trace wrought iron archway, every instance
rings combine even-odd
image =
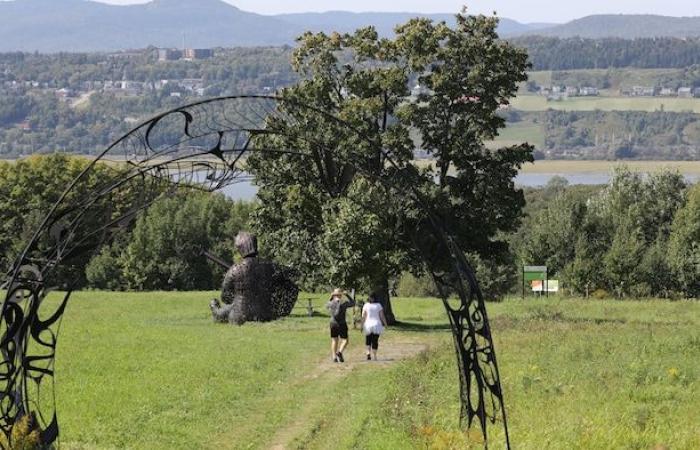
[[[441,291],[453,334],[460,380],[461,419],[470,427],[477,420],[487,445],[487,424],[502,421],[505,444],[509,448],[507,421],[495,352],[485,305],[474,274],[462,252],[421,195],[415,183],[417,172],[411,164],[402,164],[370,138],[331,114],[281,97],[261,96],[235,96],[211,99],[174,109],[146,121],[116,141],[97,157],[70,185],[48,213],[7,276],[5,297],[0,314],[0,429],[9,439],[16,420],[26,415],[34,415],[40,424],[42,443],[51,444],[58,438],[59,430],[54,398],[49,394],[50,404],[41,404],[41,388],[54,389],[54,366],[59,327],[73,287],[60,270],[71,261],[94,252],[117,231],[127,226],[136,215],[162,196],[165,186],[186,186],[206,191],[215,191],[225,186],[251,179],[241,165],[243,156],[259,151],[313,158],[306,149],[329,144],[314,140],[310,128],[331,124],[346,131],[354,145],[371,146],[380,149],[392,175],[388,177],[365,174],[383,185],[408,187],[405,198],[416,203],[425,213],[433,232],[434,242],[450,257],[452,264],[448,271],[429,267]],[[96,164],[108,160],[121,161],[118,177],[104,182],[85,194],[78,189],[95,170]],[[282,135],[304,143],[297,148],[256,148],[256,136]],[[51,290],[65,291],[64,299],[55,310],[48,311],[44,299]],[[113,210],[110,199],[117,197],[130,200],[127,210]],[[300,111],[319,119],[312,122],[297,123]],[[448,290],[459,295],[458,303],[446,299]],[[344,157],[353,162],[351,152]]]

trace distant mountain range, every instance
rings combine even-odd
[[[390,36],[395,26],[405,22],[417,16],[427,17],[435,21],[444,21],[451,25],[455,25],[455,14],[384,13],[371,12],[363,13],[357,13],[338,11],[331,11],[322,13],[281,14],[273,17],[284,21],[306,30],[329,32],[333,31],[344,32],[351,32],[362,26],[373,25],[381,36]],[[506,18],[501,18],[498,30],[500,35],[505,36],[521,34],[553,26],[553,24],[525,24]]]
[[[351,31],[361,26],[375,25],[382,36],[391,35],[394,26],[420,14],[412,13],[360,13],[338,12],[289,14],[269,16],[246,12],[220,0],[153,0],[146,4],[122,6],[109,5],[87,0],[14,0],[0,2],[0,51],[34,51],[47,52],[70,51],[110,51],[146,47],[150,45],[161,47],[182,47],[184,42],[189,47],[292,45],[296,37],[306,30],[319,31]],[[502,35],[511,35],[531,31],[547,24],[529,25],[503,18],[499,30]],[[454,22],[454,15],[450,14],[423,15],[433,19]]]
[[[0,51],[34,51],[47,52],[70,51],[111,51],[146,47],[150,45],[161,47],[186,47],[203,48],[225,46],[273,46],[293,44],[295,37],[306,31],[351,31],[361,26],[374,25],[382,36],[390,36],[394,26],[418,15],[454,24],[454,14],[423,15],[415,13],[361,13],[339,12],[287,14],[268,16],[243,11],[221,0],[153,0],[146,4],[122,6],[109,5],[87,0],[15,0],[0,2]],[[616,36],[621,37],[678,36],[700,36],[700,18],[681,18],[654,16],[619,15],[615,16],[590,16],[561,25],[549,24],[525,24],[505,18],[501,19],[499,33],[504,37],[535,34],[565,37],[573,36],[592,37]]]
[[[700,17],[674,17],[654,15],[592,15],[563,24],[536,30],[530,30],[520,34],[532,34],[564,38],[573,37],[593,38],[614,37],[629,39],[640,38],[665,37],[672,37],[683,38],[700,36]]]

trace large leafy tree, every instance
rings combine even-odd
[[[700,298],[700,184],[696,184],[688,193],[686,205],[678,210],[674,219],[668,247],[668,261],[680,289],[688,297]]]
[[[396,28],[394,39],[380,39],[372,26],[349,34],[304,33],[291,60],[302,81],[281,93],[286,99],[323,110],[345,121],[351,128],[302,107],[291,112],[293,119],[283,124],[289,132],[277,137],[265,136],[263,144],[283,148],[298,148],[309,155],[309,159],[282,153],[259,153],[249,158],[247,167],[256,176],[261,201],[253,219],[267,250],[282,261],[300,268],[307,285],[317,286],[331,284],[361,287],[378,291],[392,319],[388,294],[388,280],[407,268],[420,271],[420,261],[412,242],[424,235],[427,220],[407,197],[396,172],[383,156],[386,151],[399,166],[411,165],[416,145],[434,156],[435,164],[412,171],[423,183],[412,182],[412,187],[421,186],[421,195],[465,251],[491,258],[505,257],[508,247],[495,236],[516,229],[524,201],[522,193],[512,182],[520,166],[532,158],[529,144],[494,150],[485,146],[505,124],[498,110],[507,106],[519,83],[526,79],[527,54],[499,39],[495,31],[498,21],[495,17],[458,15],[455,29],[426,19],[414,19]],[[448,257],[423,245],[423,257],[438,263]]]
[[[208,262],[202,254],[202,250],[208,250],[228,261],[234,262],[234,238],[239,231],[246,228],[251,205],[246,203],[236,203],[219,194],[212,195],[198,192],[185,191],[158,200],[137,219],[131,232],[118,234],[111,245],[103,247],[99,255],[92,259],[86,270],[89,286],[105,289],[130,289],[147,290],[166,289],[189,290],[215,288],[225,269]]]
[[[12,162],[0,162],[0,270],[4,274],[11,270],[15,262],[44,220],[47,213],[60,198],[68,185],[91,163],[88,159],[57,154],[47,156],[34,156]],[[75,204],[89,197],[92,192],[116,180],[119,171],[98,163],[66,197],[63,204]],[[83,253],[69,259],[66,264],[57,270],[55,277],[59,280],[71,280],[76,287],[84,284],[84,268],[90,257],[90,253]],[[84,223],[97,229],[105,218],[97,215],[85,218]],[[45,233],[36,244],[36,249],[44,250],[54,244]],[[117,210],[123,207],[118,199],[109,199],[109,204],[103,201],[105,212],[110,207]]]

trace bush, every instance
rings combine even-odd
[[[404,272],[399,281],[397,289],[397,295],[404,297],[439,297],[440,294],[434,282],[430,276],[426,275],[422,275],[417,277],[408,272]]]
[[[603,299],[607,299],[611,297],[607,290],[601,289],[597,289],[591,294],[592,298],[600,300]]]
[[[119,290],[123,285],[121,261],[119,255],[115,255],[111,247],[104,247],[101,252],[90,261],[86,268],[86,278],[89,285],[94,288],[105,290]]]
[[[3,449],[20,450],[41,450],[47,448],[42,446],[39,427],[37,425],[36,419],[29,415],[25,415],[16,422],[12,428],[10,442],[3,433],[0,433],[0,445]]]

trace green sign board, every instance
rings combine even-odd
[[[523,266],[523,279],[526,283],[528,281],[543,280],[547,279],[547,266]]]

